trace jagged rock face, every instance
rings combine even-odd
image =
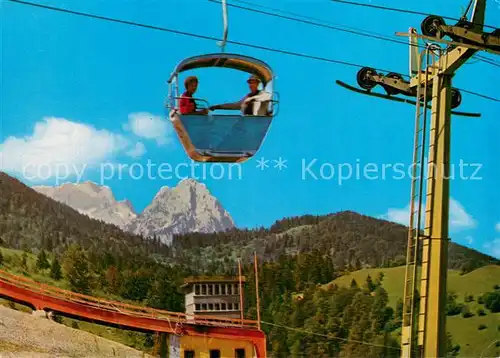
[[[207,233],[224,231],[229,229],[234,228],[234,223],[230,215],[222,206],[215,197],[212,196],[204,184],[199,183],[192,179],[185,179],[173,188],[163,187],[157,194],[148,207],[138,216],[127,225],[125,229],[134,233],[147,237],[158,236],[164,243],[171,244],[172,234],[180,234],[190,232],[200,232]]]
[[[63,203],[88,216],[117,226],[127,231],[147,237],[157,236],[165,243],[170,244],[174,234],[181,234],[191,232],[203,232],[208,233],[224,231],[235,227],[231,217],[214,196],[211,195],[206,186],[192,179],[187,179],[182,181],[174,188],[163,187],[156,195],[149,206],[138,216],[128,200],[117,201],[109,187],[101,186],[89,181],[79,184],[67,183],[56,187],[44,186],[34,186],[33,189],[55,200]]]
[[[34,186],[33,189],[55,200],[65,204],[85,215],[117,226],[123,228],[132,220],[137,216],[131,204],[128,200],[118,201],[115,198],[110,188],[106,186],[100,186],[92,182],[88,181],[83,183],[66,183],[56,187],[44,186]]]

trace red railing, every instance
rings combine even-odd
[[[136,317],[151,318],[157,320],[164,320],[170,322],[185,324],[205,325],[219,327],[249,328],[254,329],[258,328],[257,320],[239,319],[202,315],[190,315],[183,313],[161,310],[143,306],[133,305],[117,301],[109,300],[81,294],[49,285],[37,282],[31,279],[0,270],[0,281],[19,288],[33,292],[42,296],[47,296],[61,300],[94,308],[105,311]]]

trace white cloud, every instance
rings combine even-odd
[[[142,155],[146,153],[146,149],[145,145],[141,142],[137,142],[139,143],[136,143],[135,147],[129,150],[126,154],[128,156],[133,158],[137,158],[142,156]]]
[[[473,237],[469,236],[467,236],[466,238],[465,236],[465,240],[470,246],[473,242]]]
[[[450,201],[450,227],[458,230],[461,229],[466,229],[475,228],[477,224],[471,215],[467,213],[462,205],[457,201],[451,198]]]
[[[128,146],[128,141],[123,137],[105,130],[99,130],[91,126],[62,118],[46,117],[41,121],[36,123],[32,135],[23,137],[10,137],[0,144],[0,170],[20,174],[27,180],[42,181],[52,178],[66,176],[65,179],[74,176],[80,177],[87,168],[108,159]]]
[[[384,219],[404,225],[409,225],[409,220],[410,206],[408,205],[407,207],[402,209],[394,208],[389,208],[386,214],[381,216],[384,218]]]
[[[129,121],[122,127],[128,131],[132,131],[136,136],[147,139],[154,140],[160,145],[164,145],[172,142],[173,129],[171,125],[159,116],[156,116],[146,112],[129,113]]]
[[[487,249],[486,255],[487,254],[500,259],[500,238],[496,238],[490,242],[488,242],[483,245],[485,249]]]
[[[470,214],[467,213],[464,208],[459,202],[452,198],[450,198],[449,217],[449,225],[451,231],[456,231],[464,229],[470,229],[476,227],[477,223]],[[410,206],[409,204],[404,208],[389,208],[386,214],[382,215],[381,218],[390,221],[402,224],[403,225],[409,225]],[[425,203],[422,203],[421,220],[421,228],[425,227]],[[418,203],[416,203],[414,210],[416,211]],[[415,221],[417,218],[415,215]]]

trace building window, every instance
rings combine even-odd
[[[232,285],[226,285],[227,294],[230,295],[232,295]]]
[[[202,310],[205,311],[207,310],[207,305],[208,304],[204,303],[202,305]]]
[[[221,286],[221,293],[222,295],[226,295],[226,285],[224,284],[222,285]]]
[[[239,305],[240,304],[236,303],[235,302],[234,307],[235,310],[239,310]]]
[[[216,311],[220,311],[220,304],[219,303],[215,303],[215,309]]]
[[[221,356],[220,350],[210,350],[210,358],[220,358]]]
[[[207,290],[206,285],[201,285],[201,289],[202,295],[206,295]]]
[[[184,358],[194,358],[195,356],[195,352],[192,350],[185,350],[184,353]]]
[[[241,348],[242,349],[235,349],[235,358],[245,358],[245,349]]]
[[[200,308],[201,310],[200,304],[195,304],[195,307],[196,311],[200,311]]]
[[[221,303],[221,310],[225,310],[224,311],[228,308],[226,308],[226,303]]]
[[[232,303],[228,303],[228,310],[232,310],[233,308],[233,304]]]
[[[211,303],[208,304],[208,309],[211,311],[213,311],[213,304]]]
[[[236,283],[233,287],[233,294],[237,295],[238,294],[239,294],[238,284],[237,286]]]
[[[215,293],[213,294],[218,295],[220,294],[220,285],[215,285],[214,289],[215,291]]]
[[[195,294],[198,295],[200,294],[200,286],[201,285],[197,284],[195,286]]]
[[[213,295],[213,285],[208,285],[208,295]]]

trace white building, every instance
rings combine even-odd
[[[243,291],[240,298],[240,283],[238,277],[192,277],[185,280],[181,288],[185,295],[185,304],[186,314],[193,315],[218,316],[232,318],[241,318],[241,302],[243,302]],[[246,277],[242,277],[242,288]]]

